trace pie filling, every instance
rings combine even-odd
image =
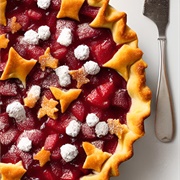
[[[1,48],[1,58],[0,71],[1,75],[0,88],[1,101],[0,108],[1,109],[0,120],[1,163],[7,163],[18,164],[20,161],[26,171],[22,174],[22,180],[49,179],[76,180],[81,177],[99,170],[99,168],[88,167],[83,163],[87,160],[88,152],[86,147],[91,148],[99,153],[103,154],[104,159],[99,167],[115,152],[118,142],[118,137],[111,130],[113,125],[112,120],[116,121],[121,125],[126,124],[126,117],[131,105],[131,101],[126,88],[127,83],[121,75],[113,69],[102,66],[111,59],[121,46],[114,42],[111,31],[106,28],[92,28],[89,24],[97,15],[99,8],[88,5],[86,1],[82,3],[77,21],[72,18],[57,18],[61,4],[59,0],[51,0],[49,6],[42,1],[28,0],[18,1],[8,0],[6,7],[6,25],[0,25],[0,36],[8,41],[6,46]]]

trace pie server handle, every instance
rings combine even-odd
[[[168,84],[166,75],[165,62],[165,51],[166,39],[165,37],[161,37],[157,40],[159,40],[160,54],[160,65],[159,74],[157,91],[156,96],[156,106],[155,125],[155,129],[156,137],[162,142],[169,142],[172,140],[173,136],[173,116],[171,100],[169,92]]]

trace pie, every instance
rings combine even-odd
[[[20,0],[0,0],[0,46],[1,52],[0,75],[0,137],[1,151],[0,174],[2,180],[77,180],[107,180],[112,176],[119,176],[119,165],[131,157],[133,153],[133,143],[144,135],[144,121],[150,114],[151,90],[147,87],[145,71],[147,65],[142,58],[143,52],[139,49],[137,35],[126,23],[127,15],[123,12],[119,12],[109,5],[109,0]]]

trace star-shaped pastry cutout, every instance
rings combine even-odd
[[[108,122],[109,130],[110,134],[114,134],[120,139],[122,139],[122,135],[127,132],[128,132],[128,130],[127,125],[123,124],[121,124],[119,119],[108,119],[107,122]]]
[[[8,163],[0,163],[0,170],[1,180],[20,180],[23,175],[25,174],[26,170],[26,168],[25,170],[22,164],[22,161],[17,162],[16,164]]]
[[[33,108],[35,105],[37,101],[37,99],[36,99],[31,95],[30,95],[24,98],[24,105],[30,108]]]
[[[81,8],[85,0],[72,0],[68,1],[66,0],[62,0],[61,3],[60,9],[57,15],[57,18],[62,18],[66,17],[74,19],[79,21],[79,15],[78,15]]]
[[[84,149],[87,156],[85,161],[83,165],[83,168],[88,169],[92,169],[98,172],[100,172],[103,164],[104,164],[104,163],[112,154],[105,152],[104,152],[101,150],[97,148],[92,144],[88,142],[83,142],[83,144],[82,144]]]
[[[55,113],[59,110],[56,108],[56,106],[58,103],[59,102],[52,99],[47,99],[46,96],[43,96],[42,103],[41,102],[41,107],[38,112],[38,118],[41,118],[45,116],[46,115],[53,119],[57,119],[57,113]]]
[[[39,57],[39,62],[41,65],[41,66],[42,71],[45,71],[45,68],[48,67],[53,68],[53,69],[57,68],[58,64],[58,59],[54,58],[51,54],[50,52],[50,48],[48,47],[45,52],[44,55],[43,55]]]
[[[90,81],[87,77],[86,79],[87,74],[85,70],[83,69],[85,68],[81,68],[77,70],[72,70],[68,73],[72,76],[73,79],[77,81],[77,83],[76,87],[79,88],[84,84],[88,83]]]
[[[25,88],[26,86],[26,78],[29,73],[32,69],[36,63],[37,61],[33,59],[29,60],[27,60],[22,57],[15,51],[13,47],[11,47],[9,51],[8,60],[6,64],[5,68],[2,75],[1,76],[0,80],[4,80],[12,78],[17,78],[21,81],[24,86]]]
[[[17,18],[15,16],[11,18],[10,21],[10,26],[12,34],[16,33],[17,31],[21,29],[22,26],[17,22],[16,23]]]
[[[51,155],[50,151],[44,149],[44,147],[42,147],[42,148],[38,153],[33,156],[34,161],[35,160],[38,160],[41,168],[42,167],[49,161],[50,161],[50,155]]]
[[[0,43],[1,41],[0,45],[0,49],[5,48],[3,49],[7,48],[9,41],[9,40],[10,39],[6,38],[6,34],[1,34],[0,37]]]
[[[1,0],[0,3],[0,24],[6,26],[6,20],[5,13],[7,2],[7,0]]]
[[[80,89],[72,89],[65,91],[67,90],[62,90],[58,88],[54,87],[50,87],[50,89],[55,98],[60,101],[61,109],[61,111],[63,114],[71,103],[73,101],[78,98],[78,97],[80,94],[82,90]]]
[[[102,66],[114,69],[123,76],[123,78],[127,81],[129,77],[129,67],[138,60],[140,60],[142,56],[143,53],[142,52],[139,48],[128,46],[130,45],[123,45],[111,59]]]

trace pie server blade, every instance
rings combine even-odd
[[[158,42],[159,40],[160,54],[159,75],[156,96],[156,105],[155,126],[155,132],[156,136],[160,141],[164,142],[168,142],[172,140],[174,128],[173,127],[173,119],[172,104],[168,85],[168,81],[167,77],[165,64],[166,44],[166,28],[168,24],[169,20],[169,0],[145,0],[144,9],[144,10],[143,14],[150,19],[155,23],[158,29],[159,35]]]

